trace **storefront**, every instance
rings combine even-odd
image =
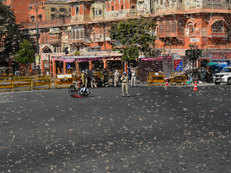
[[[51,62],[50,67],[51,67],[50,71],[52,71],[53,76],[56,76],[56,74],[63,74],[72,73],[76,71],[78,73],[82,72],[80,71],[88,70],[92,71],[93,70],[98,70],[109,69],[108,64],[112,64],[114,63],[110,61],[120,62],[120,56],[110,56],[106,55],[104,56],[51,56]]]

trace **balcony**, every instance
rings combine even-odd
[[[60,19],[56,19],[48,21],[46,21],[38,22],[38,27],[41,28],[59,27],[62,26],[67,25],[71,23],[71,18],[69,17],[65,17],[67,18]],[[21,24],[25,27],[23,28],[33,29],[31,28],[36,28],[36,23],[23,23]]]
[[[224,39],[228,38],[228,34],[225,32],[218,33],[214,32],[209,32],[208,34],[208,38],[213,39]]]
[[[47,38],[47,43],[50,44],[61,44],[61,36],[59,35],[50,35],[48,40]]]
[[[173,38],[182,39],[184,38],[184,28],[180,27],[178,23],[179,22],[173,21],[168,21],[165,23],[160,23],[159,25],[159,29],[157,33],[157,34],[160,39],[164,39],[168,38],[169,39]]]
[[[127,14],[127,17],[136,17],[138,14],[137,10],[135,9],[130,9]]]
[[[70,44],[77,45],[86,45],[92,42],[91,41],[89,38],[80,38],[78,39],[68,39],[68,41]]]
[[[226,28],[230,26],[226,26],[226,24],[224,20],[219,20],[217,21],[216,21],[212,24],[210,29],[208,31],[208,38],[213,39],[224,39],[228,38],[227,30],[229,30]]]
[[[49,33],[50,34],[57,34],[61,33],[61,32],[60,28],[50,28]]]

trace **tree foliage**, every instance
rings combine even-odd
[[[153,20],[145,18],[141,18],[139,19],[135,19],[124,21],[122,21],[118,23],[113,24],[110,31],[110,35],[112,42],[113,48],[119,50],[120,50],[123,55],[122,59],[127,61],[129,60],[133,60],[139,57],[140,54],[144,54],[146,56],[153,56],[154,53],[155,55],[154,43],[155,39],[155,35],[153,34],[156,26]]]
[[[25,39],[20,44],[19,50],[16,52],[15,57],[15,61],[22,64],[29,65],[29,64],[34,62],[35,58],[34,59],[35,55],[35,51],[33,46],[31,42]]]
[[[15,54],[19,48],[19,44],[22,40],[23,39],[23,35],[19,28],[20,26],[16,24],[16,21],[15,16],[12,10],[7,6],[0,2],[0,40],[3,44],[3,49],[1,53],[2,56],[0,58],[1,61],[6,61],[10,56]]]

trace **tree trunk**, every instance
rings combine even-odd
[[[29,76],[30,68],[30,64],[26,64],[25,67],[25,76]]]

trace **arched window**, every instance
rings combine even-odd
[[[194,28],[193,23],[189,22],[191,23],[188,23],[187,29],[188,27],[188,33],[189,35],[193,33],[194,32]]]
[[[76,15],[78,15],[79,11],[79,7],[76,7]]]
[[[59,11],[62,12],[66,12],[66,9],[64,8],[60,8]]]
[[[42,19],[42,15],[40,14],[39,13],[38,17],[41,22]]]
[[[42,50],[43,53],[52,53],[51,49],[49,47],[45,46]]]
[[[35,17],[33,16],[31,16],[31,21],[34,22],[35,21]]]
[[[102,11],[103,10],[99,9],[98,14],[101,15],[102,15]]]
[[[54,12],[56,11],[56,8],[51,8],[51,11]]]
[[[220,21],[222,20],[218,21],[217,21],[212,24],[212,32],[221,33],[225,31],[224,25],[224,21]]]

